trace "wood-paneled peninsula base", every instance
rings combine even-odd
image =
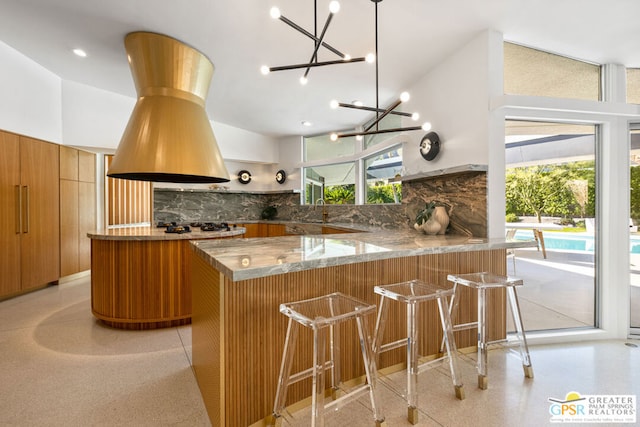
[[[96,231],[88,234],[91,239],[91,302],[93,315],[105,324],[115,328],[139,330],[177,326],[190,323],[192,311],[191,303],[192,299],[189,259],[192,255],[189,244],[192,239],[229,239],[235,237],[241,237],[244,233],[244,228],[237,228],[227,232],[208,232],[194,231],[190,233],[178,234],[165,233],[163,229],[148,227],[127,227]]]
[[[506,248],[526,246],[531,244],[453,236],[428,236],[407,232],[374,232],[343,235],[292,236],[258,239],[239,239],[225,242],[201,241],[191,243],[198,256],[192,257],[193,310],[192,335],[194,371],[213,426],[237,426],[262,425],[271,415],[288,319],[279,312],[280,303],[306,299],[338,291],[374,304],[378,303],[373,286],[417,279],[446,285],[446,275],[482,271],[506,274]],[[344,381],[363,381],[364,373],[354,325],[343,325],[340,346]],[[419,314],[428,327],[420,327],[419,350],[421,355],[437,355],[442,337],[437,308],[434,302],[421,305]],[[505,293],[499,290],[490,294],[489,326],[491,339],[506,337]],[[404,304],[393,304],[390,309],[384,342],[399,339],[404,332]],[[311,360],[312,335],[301,330],[292,372],[308,368]],[[462,293],[456,322],[474,321],[477,315],[476,296],[470,289],[461,289]],[[290,386],[286,405],[307,405],[312,388],[309,379]],[[405,358],[403,348],[381,354],[379,368],[401,367]],[[475,331],[460,331],[455,334],[459,348],[476,346]]]

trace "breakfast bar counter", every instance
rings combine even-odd
[[[485,271],[506,275],[506,248],[535,246],[535,241],[518,242],[501,239],[490,240],[451,235],[429,236],[411,231],[400,230],[345,234],[309,235],[212,241],[194,241],[190,244],[196,255],[192,257],[193,317],[192,325],[193,367],[213,426],[262,425],[271,415],[288,319],[279,312],[280,303],[303,300],[335,292],[342,292],[372,304],[378,303],[373,286],[418,279],[446,285],[446,275]],[[426,303],[419,310],[423,325],[419,339],[419,354],[432,357],[438,353],[442,337],[436,304]],[[358,349],[355,328],[345,327],[341,334],[341,355],[344,381],[362,381],[364,371]],[[504,291],[490,292],[488,309],[489,333],[492,340],[506,337],[506,304]],[[461,289],[457,322],[466,323],[477,317],[476,295],[468,289]],[[403,308],[391,307],[384,341],[398,340],[404,332]],[[292,372],[308,368],[311,358],[312,336],[301,334],[298,338],[298,352]],[[290,386],[287,405],[304,405],[310,396],[311,386],[308,379]],[[392,369],[402,365],[404,358],[403,348],[381,354],[379,369]],[[476,331],[460,331],[455,334],[459,349],[476,345]]]
[[[194,239],[228,239],[242,236],[246,229],[239,227],[216,231],[201,231],[193,227],[192,232],[176,233],[166,233],[167,229],[145,226],[111,228],[87,233],[91,240],[91,302],[93,315],[109,326],[124,329],[150,329],[188,324],[191,320],[191,289],[189,261],[190,254],[189,242]]]

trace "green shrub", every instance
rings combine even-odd
[[[505,219],[507,223],[511,223],[520,222],[521,220],[516,214],[512,213],[507,213]]]

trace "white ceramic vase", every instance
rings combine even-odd
[[[435,219],[441,226],[437,234],[445,234],[447,228],[449,224],[449,216],[444,206],[436,206],[433,213],[431,218]]]
[[[441,229],[441,224],[435,219],[433,215],[427,221],[422,224],[422,228],[425,233],[429,235],[435,235],[439,233]]]

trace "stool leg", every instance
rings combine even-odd
[[[274,415],[274,418],[279,418],[284,408],[293,359],[298,333],[299,324],[290,318],[288,324],[285,340],[281,365],[273,411]]]
[[[372,347],[376,358],[377,365],[379,362],[380,348],[381,350],[384,332],[386,325],[388,310],[388,304],[386,304],[386,298],[382,295],[380,299],[380,302],[376,320],[375,331]]]
[[[340,343],[340,332],[339,325],[329,325],[329,336],[330,358],[331,374],[332,396],[334,400],[340,397],[339,388],[341,386]],[[331,299],[329,302],[331,316],[335,315],[334,301]]]
[[[477,294],[478,312],[478,366],[478,387],[483,390],[487,388],[488,384],[487,371],[487,347],[486,302],[486,289],[480,287]]]
[[[452,295],[449,301],[448,311],[453,325],[454,325],[454,320],[458,305],[459,301],[457,294],[457,286],[458,284],[455,280],[454,282]],[[443,353],[445,344],[444,336],[440,347],[440,353]]]
[[[341,377],[341,361],[340,356],[341,352],[340,345],[340,329],[339,325],[330,325],[330,333],[329,340],[331,360],[331,371],[332,397],[334,400],[340,397]]]
[[[446,301],[446,297],[442,296],[437,298],[441,322],[444,334],[444,340],[448,356],[456,397],[461,400],[465,398],[462,380],[459,375],[457,347],[453,333],[453,326]]]
[[[377,369],[376,358],[372,351],[372,341],[369,335],[369,331],[368,322],[366,316],[356,316],[356,321],[360,340],[360,344],[367,381],[369,385],[369,392],[372,409],[376,426],[385,426],[384,417],[379,405],[379,400],[377,396]]]
[[[515,287],[508,287],[507,292],[517,336],[519,343],[519,347],[520,355],[522,360],[525,377],[529,378],[533,378],[534,376],[524,329],[523,326],[519,304]]]
[[[312,380],[313,384],[312,389],[312,427],[320,427],[324,426],[324,403],[325,375],[326,327],[322,328],[314,328],[313,333],[313,371]]]
[[[407,320],[407,390],[408,418],[413,425],[418,422],[417,399],[418,351],[417,316],[418,316],[416,303],[410,302],[406,306]]]

